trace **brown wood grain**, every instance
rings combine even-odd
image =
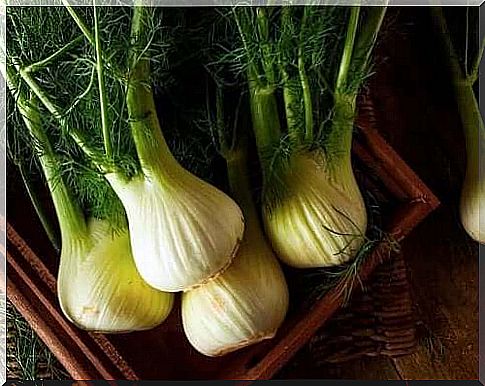
[[[409,263],[413,269],[412,274],[413,291],[419,318],[422,324],[421,351],[409,358],[402,358],[395,363],[404,378],[409,379],[478,379],[478,247],[475,243],[468,239],[456,221],[451,221],[453,215],[449,209],[443,208],[413,235],[403,247],[403,252],[409,255]],[[429,362],[429,369],[421,365]],[[426,349],[432,343],[433,350]]]
[[[401,380],[401,379],[394,366],[393,362],[388,357],[363,357],[355,361],[350,361],[343,364],[327,364],[319,366],[317,365],[303,365],[291,367],[291,363],[287,370],[283,370],[277,377],[277,379],[323,379],[366,380]]]
[[[376,110],[383,125],[381,132],[408,163],[438,195],[442,204],[402,245],[411,269],[413,292],[419,319],[424,330],[419,349],[414,355],[396,360],[396,368],[403,379],[478,379],[478,244],[472,241],[462,229],[458,214],[459,197],[465,163],[464,139],[456,105],[442,58],[436,38],[430,30],[428,9],[401,11],[401,20],[417,20],[405,39],[401,39],[399,46],[390,43],[382,47],[388,60],[387,65],[378,73],[372,84],[376,92]],[[430,342],[434,348],[429,350]]]

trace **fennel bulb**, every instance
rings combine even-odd
[[[132,20],[132,36],[135,43],[130,54],[131,70],[126,97],[126,103],[130,125],[141,169],[138,175],[128,180],[122,173],[107,173],[106,177],[123,204],[127,215],[134,258],[139,272],[148,284],[163,291],[174,292],[188,289],[206,282],[219,274],[228,267],[237,251],[244,229],[244,220],[240,209],[232,199],[216,188],[198,178],[183,168],[172,155],[164,139],[158,118],[150,83],[150,58],[145,51],[150,35],[149,27],[153,21],[153,9],[135,5]]]
[[[369,69],[370,58],[386,11],[386,7],[376,7],[362,12],[360,7],[284,7],[269,11],[265,8],[248,8],[234,12],[239,35],[238,47],[243,54],[237,57],[245,69],[253,129],[263,178],[262,200],[264,229],[273,248],[279,258],[289,265],[300,268],[321,267],[339,265],[355,257],[365,240],[367,215],[363,199],[352,170],[351,151],[357,95]]]
[[[237,159],[232,158],[228,165],[232,190],[242,207],[247,221],[246,230],[240,249],[232,265],[220,276],[206,284],[184,293],[182,299],[182,317],[184,330],[189,341],[198,351],[207,356],[220,356],[238,349],[273,337],[284,319],[288,306],[288,290],[284,276],[278,262],[262,233],[255,208],[249,193],[249,185],[244,174],[246,170],[244,156]]]
[[[17,83],[17,78],[12,67],[7,66],[5,73],[7,83],[31,140],[35,154],[38,158],[49,188],[58,220],[61,234],[61,251],[57,290],[61,308],[66,317],[80,328],[108,333],[124,332],[149,329],[163,322],[170,312],[173,304],[173,295],[155,290],[142,280],[134,263],[126,226],[114,234],[112,225],[106,220],[85,219],[82,209],[60,174],[61,166],[48,136],[44,129],[37,98],[27,96]],[[25,130],[19,124],[14,130]]]
[[[222,275],[206,284],[184,293],[182,300],[182,314],[184,331],[191,344],[201,353],[208,356],[220,356],[244,347],[273,337],[284,319],[288,305],[288,292],[283,274],[273,253],[264,241],[255,240],[249,236],[244,239],[239,252],[232,265]]]
[[[479,75],[479,67],[485,47],[485,40],[482,41],[481,46],[474,59],[469,62],[473,64],[469,70],[466,66],[469,58],[465,58],[465,68],[461,64],[451,38],[451,34],[448,28],[445,15],[441,7],[433,7],[430,11],[436,29],[441,39],[441,44],[447,59],[456,101],[460,116],[466,144],[466,173],[462,187],[459,207],[460,219],[464,229],[473,239],[481,243],[485,243],[485,178],[483,174],[485,170],[485,129],[478,102],[474,92],[473,87]]]
[[[94,34],[90,33],[81,18],[72,7],[68,7],[69,13],[75,20],[89,44],[94,46],[96,67],[91,71],[97,73],[98,85],[97,95],[88,95],[100,104],[93,103],[98,110],[88,116],[101,128],[104,152],[100,152],[83,133],[71,124],[64,128],[96,168],[103,173],[123,205],[127,218],[131,245],[136,267],[145,281],[154,288],[169,292],[184,290],[203,283],[221,273],[231,262],[238,248],[244,229],[244,220],[238,205],[224,193],[193,175],[182,167],[173,156],[165,141],[157,115],[151,85],[153,81],[151,66],[152,56],[161,47],[154,44],[155,35],[159,32],[156,10],[151,7],[140,6],[137,0],[132,14],[122,13],[119,20],[129,17],[126,24],[131,26],[127,68],[119,67],[118,63],[106,63],[107,54],[103,52],[100,31],[102,18],[98,17],[98,8],[94,6]],[[58,122],[66,125],[62,112],[46,94],[28,71],[21,71],[21,76]],[[73,108],[71,113],[83,123],[85,117],[81,108]],[[118,164],[118,160],[127,160],[132,168],[130,174]],[[121,147],[133,141],[137,154],[129,154],[132,150],[130,146]],[[113,71],[125,75],[122,80],[113,78]],[[114,116],[123,117],[121,128]],[[118,37],[119,31],[115,28],[113,33],[112,38]],[[87,92],[94,92],[90,82],[87,86]],[[104,70],[110,68],[111,77],[106,75]],[[128,133],[129,138],[117,139]],[[78,76],[76,69],[73,76]]]
[[[467,162],[465,178],[462,188],[459,207],[461,223],[468,234],[476,241],[485,244],[485,138],[485,129],[478,105],[471,84],[468,89],[458,88],[457,91],[462,95],[461,99],[458,103],[461,111],[466,143]]]
[[[254,89],[251,95],[253,126],[262,162],[263,172],[272,177],[263,180],[263,218],[264,228],[270,242],[278,257],[288,265],[298,268],[327,267],[342,264],[353,258],[364,242],[367,224],[367,215],[364,201],[354,176],[351,161],[351,148],[356,94],[335,93],[334,110],[331,128],[327,134],[325,149],[311,149],[303,143],[292,151],[290,156],[281,165],[276,173],[270,174],[272,165],[265,155],[266,142],[265,133],[279,131],[274,95],[263,90]]]
[[[58,295],[62,310],[69,320],[79,327],[90,331],[115,333],[149,329],[157,326],[169,316],[173,303],[173,295],[156,290],[145,283],[137,271],[131,252],[129,237],[126,230],[114,233],[106,221],[91,219],[88,223],[85,235],[78,234],[71,237],[64,237],[61,254],[58,278]]]
[[[478,178],[473,173],[468,171],[462,188],[460,204],[460,218],[463,226],[471,238],[485,245],[485,179],[483,176]],[[483,162],[482,160],[482,166],[485,166]]]
[[[138,270],[147,283],[158,289],[171,292],[185,290],[204,283],[220,273],[228,267],[236,253],[244,230],[243,216],[238,206],[224,193],[192,175],[177,165],[172,164],[171,168],[167,167],[163,173],[154,173],[136,177],[128,181],[115,175],[105,175],[125,207],[128,218],[132,248]]]
[[[344,162],[341,168],[330,168],[325,165],[324,158],[320,151],[296,154],[292,158],[285,176],[287,189],[284,197],[271,207],[265,206],[263,210],[264,226],[273,248],[281,260],[293,267],[304,268],[339,265],[351,259],[362,245],[367,225],[367,215],[363,199],[354,177],[350,162]]]

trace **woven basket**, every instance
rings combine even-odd
[[[416,335],[415,320],[407,273],[406,265],[402,254],[397,253],[387,262],[382,264],[373,274],[368,285],[360,293],[356,293],[345,307],[320,331],[311,339],[304,355],[311,357],[313,363],[320,365],[328,363],[340,363],[356,359],[365,356],[375,356],[382,355],[394,357],[412,353],[416,345]]]

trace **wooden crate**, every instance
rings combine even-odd
[[[128,334],[106,335],[85,332],[70,324],[62,314],[56,296],[56,279],[58,258],[49,246],[48,241],[24,193],[19,191],[9,193],[9,212],[6,226],[7,238],[7,291],[8,297],[49,347],[75,380],[102,379],[114,380],[121,379],[135,380],[144,379],[238,379],[247,380],[268,379],[274,376],[325,324],[346,300],[346,293],[343,289],[344,283],[340,283],[309,307],[304,301],[301,307],[294,307],[275,338],[220,358],[208,358],[196,352],[185,338],[181,324],[179,306],[175,308],[168,320],[156,329]],[[372,113],[372,107],[368,100],[361,102],[358,123],[360,130],[353,143],[354,164],[361,165],[359,181],[363,187],[377,190],[390,204],[383,215],[383,229],[399,242],[440,203],[433,194],[377,132],[374,127],[375,119]],[[365,281],[378,265],[389,259],[391,252],[388,243],[380,243],[360,265],[359,274],[360,281]],[[361,178],[367,174],[373,178]]]

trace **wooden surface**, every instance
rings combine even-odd
[[[419,322],[418,329],[420,343],[417,351],[412,355],[393,360],[384,358],[355,360],[341,365],[295,365],[280,376],[291,378],[402,379],[478,379],[478,245],[467,236],[459,223],[457,209],[461,183],[463,177],[465,149],[459,118],[453,96],[435,38],[430,33],[426,8],[393,8],[387,16],[395,22],[389,28],[400,28],[397,39],[386,41],[379,48],[379,69],[370,85],[377,111],[384,124],[380,126],[381,133],[441,200],[441,207],[422,223],[401,246],[409,264],[415,305]]]

